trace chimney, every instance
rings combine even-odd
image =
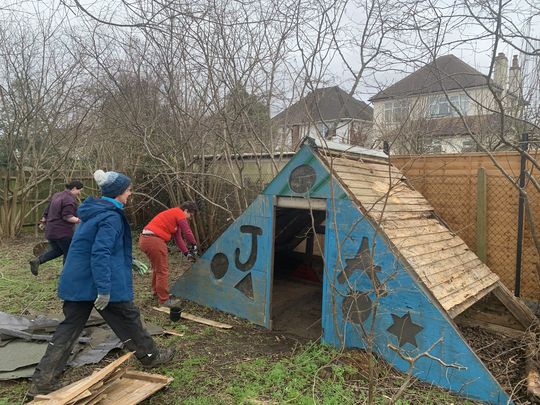
[[[522,98],[523,86],[523,76],[521,68],[518,61],[518,55],[513,55],[512,65],[509,71],[509,75],[508,92],[516,97],[520,99]]]
[[[497,55],[495,59],[494,66],[493,80],[495,84],[503,89],[507,88],[506,87],[507,76],[508,66],[508,60],[505,54],[501,52]]]

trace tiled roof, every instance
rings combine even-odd
[[[394,84],[371,97],[370,102],[393,98],[402,98],[414,95],[434,93],[459,89],[486,86],[488,82],[487,77],[460,59],[453,55],[446,55],[438,58]]]
[[[272,120],[278,123],[282,123],[290,125],[311,122],[329,121],[346,118],[372,121],[373,117],[373,109],[368,105],[362,101],[356,99],[337,86],[315,90],[275,116]]]

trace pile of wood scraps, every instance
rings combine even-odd
[[[30,404],[65,405],[93,405],[120,404],[124,405],[137,404],[169,384],[173,379],[169,377],[132,370],[122,366],[134,353],[128,353],[113,362],[106,367],[95,372],[88,377],[73,383],[65,387],[46,395],[37,395]]]

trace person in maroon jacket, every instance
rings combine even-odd
[[[77,180],[73,180],[65,185],[65,190],[54,194],[51,198],[47,207],[40,221],[40,227],[45,226],[45,236],[49,243],[49,250],[41,255],[30,260],[30,268],[31,272],[34,276],[38,276],[39,265],[63,255],[63,263],[65,263],[75,226],[81,220],[76,216],[76,212],[78,204],[76,197],[80,194],[83,187],[83,183]]]

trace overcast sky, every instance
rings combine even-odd
[[[366,72],[365,77],[356,92],[356,96],[365,101],[380,89],[392,84],[431,60],[427,57],[419,58],[414,49],[404,49],[402,44],[390,41],[386,41],[385,48],[399,57],[405,59],[412,59],[411,64],[396,60],[392,66],[386,65],[383,69],[379,69],[375,66]],[[55,10],[59,18],[64,18],[63,23],[73,26],[82,25],[81,12],[74,7],[70,9],[56,0],[45,1],[31,0],[4,0],[4,9],[14,9],[19,11],[22,18],[32,19],[38,13]],[[492,37],[482,40],[470,40],[442,47],[437,55],[452,53],[481,72],[486,74],[490,65],[493,42]],[[508,24],[513,24],[518,28],[524,31],[530,28],[530,37],[540,37],[540,21],[538,16],[534,16],[529,25],[526,19],[534,14],[531,6],[527,4],[525,0],[515,0],[510,3],[518,12],[507,14]],[[81,0],[81,4],[93,13],[101,18],[118,22],[124,22],[125,10],[121,5],[120,0]],[[341,59],[337,54],[325,61],[326,66],[325,85],[340,85],[346,92],[351,88],[352,76],[347,72]],[[466,28],[454,31],[450,29],[445,35],[445,43],[481,36],[483,29],[477,24],[469,24]],[[352,25],[359,22],[358,27],[362,26],[363,11],[356,8],[351,2],[347,8],[345,22]],[[512,56],[519,53],[509,44],[500,43],[498,51],[505,52],[511,64]],[[347,62],[353,65],[357,64],[358,57],[355,49],[345,50]],[[526,60],[523,54],[519,55],[521,64],[526,63],[529,71],[535,61],[530,57]],[[442,0],[442,5],[452,5],[448,0]],[[299,56],[292,64],[302,64]],[[65,4],[74,6],[72,0],[65,0]],[[396,16],[405,11],[395,10]],[[518,40],[514,45],[523,46]],[[465,14],[467,10],[457,10]]]

